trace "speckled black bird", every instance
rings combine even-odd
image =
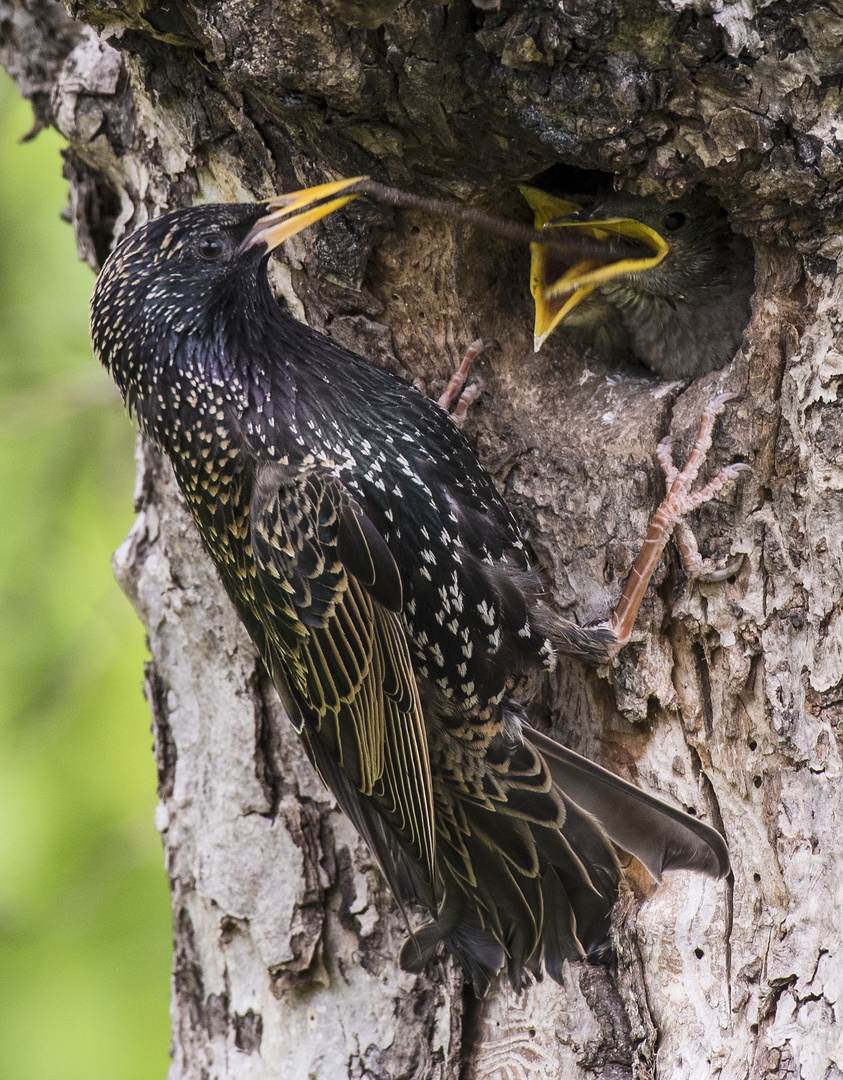
[[[572,335],[610,360],[632,355],[665,379],[690,379],[722,367],[734,357],[751,314],[750,302],[754,285],[754,259],[751,241],[731,230],[726,213],[714,200],[698,192],[667,203],[623,193],[615,193],[586,208],[525,185],[521,190],[534,212],[536,227],[559,235],[580,232],[600,239],[621,235],[647,244],[651,253],[640,258],[565,260],[560,253],[541,245],[532,245],[531,289],[536,304],[535,347],[537,352],[550,333],[562,322]]]
[[[656,877],[666,868],[690,867],[719,877],[729,869],[726,846],[718,833],[584,760],[527,726],[523,703],[533,676],[553,666],[559,649],[599,660],[613,653],[625,635],[612,623],[582,630],[551,613],[513,517],[447,413],[410,386],[293,319],[273,298],[265,273],[270,252],[283,240],[347,200],[309,207],[344,186],[337,183],[262,205],[209,205],[170,212],[122,240],[101,271],[92,302],[93,345],[146,432],[165,452],[222,582],[269,670],[312,763],[374,852],[398,900],[422,903],[432,920],[413,934],[401,953],[404,966],[419,969],[443,942],[461,963],[479,994],[504,965],[515,988],[544,967],[559,980],[564,960],[604,954],[621,871],[612,841],[638,856]]]

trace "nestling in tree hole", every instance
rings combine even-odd
[[[606,957],[620,870],[613,842],[637,856],[657,879],[664,869],[685,867],[720,877],[728,871],[727,846],[716,831],[572,753],[529,727],[523,707],[535,675],[553,667],[560,651],[597,662],[625,644],[650,575],[676,521],[736,476],[740,466],[723,470],[702,492],[689,493],[724,399],[711,404],[687,467],[673,476],[616,611],[607,623],[580,629],[547,607],[540,578],[529,562],[518,527],[490,479],[446,413],[411,387],[291,318],[274,300],[265,275],[268,257],[277,244],[347,202],[342,181],[258,205],[213,205],[175,211],[143,227],[119,244],[101,272],[91,307],[94,347],[147,434],[164,450],[227,592],[260,652],[313,764],[375,854],[398,900],[420,903],[432,917],[406,943],[400,958],[409,969],[423,965],[443,943],[460,962],[479,995],[503,966],[516,990],[544,969],[559,981],[564,960]]]
[[[626,356],[635,358],[665,379],[691,379],[724,366],[734,357],[751,314],[750,301],[754,286],[754,256],[751,242],[733,231],[724,210],[714,199],[698,191],[670,201],[618,192],[560,198],[530,184],[520,189],[534,212],[536,227],[554,236],[624,237],[644,242],[650,250],[636,258],[567,258],[541,244],[532,244],[531,288],[536,306],[534,345],[536,351],[560,324],[579,342],[614,362]]]

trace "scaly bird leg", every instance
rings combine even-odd
[[[562,628],[557,646],[560,650],[594,660],[613,656],[629,641],[639,607],[661,555],[672,533],[685,514],[709,501],[727,484],[749,469],[745,463],[735,463],[724,468],[707,484],[696,493],[689,490],[696,478],[710,448],[715,420],[735,394],[723,394],[713,399],[704,411],[694,446],[683,469],[678,471],[672,460],[670,438],[662,440],[656,453],[667,480],[667,494],[653,516],[648,532],[614,612],[608,621],[595,626],[578,629],[570,635]],[[683,557],[691,576],[704,576],[705,568],[690,531],[686,529],[680,539],[684,546]],[[720,580],[732,570],[728,566],[725,571],[715,571],[720,577],[711,576],[707,580]],[[691,534],[692,544],[686,540]],[[695,575],[694,568],[702,572]]]
[[[696,441],[684,468],[680,472],[675,466],[670,455],[671,444],[669,437],[660,444],[658,456],[668,483],[668,492],[654,515],[646,537],[615,610],[607,624],[614,639],[615,650],[624,646],[629,640],[640,604],[659,559],[674,528],[686,514],[707,502],[727,484],[749,469],[745,463],[735,463],[724,468],[707,484],[696,493],[689,490],[695,480],[711,446],[713,429],[716,418],[735,395],[723,394],[713,399],[703,412]]]
[[[483,386],[477,384],[464,388],[473,363],[483,350],[495,344],[492,339],[477,339],[467,347],[460,366],[451,378],[445,390],[438,400],[438,404],[449,413],[456,424],[460,427],[471,404],[479,397]]]
[[[725,580],[739,569],[743,558],[741,554],[724,567],[718,569],[712,561],[702,558],[699,552],[695,536],[684,520],[678,520],[675,525],[673,536],[679,550],[683,565],[690,578],[708,582],[719,582]],[[669,436],[661,441],[657,449],[657,457],[665,475],[669,490],[679,473],[672,460],[672,441]],[[725,394],[714,400],[709,406],[707,411],[719,407],[718,411],[712,414],[711,425],[726,401],[735,395]],[[700,447],[700,437],[703,433],[703,421],[694,451]],[[709,431],[704,454],[710,445],[711,439]]]
[[[685,571],[691,579],[704,582],[715,583],[722,582],[738,572],[745,556],[741,553],[722,567],[717,567],[713,561],[702,557],[699,552],[695,536],[685,521],[679,521],[675,526],[673,537],[677,545]]]

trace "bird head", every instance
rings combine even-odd
[[[147,223],[122,240],[104,263],[91,300],[92,335],[95,351],[126,394],[131,397],[132,369],[140,363],[147,342],[156,342],[156,348],[169,348],[168,339],[198,327],[207,332],[209,317],[221,323],[232,315],[232,305],[248,321],[249,311],[239,309],[261,301],[268,289],[260,270],[272,251],[286,240],[355,198],[355,194],[333,197],[356,182],[358,178],[320,185],[253,204],[208,204],[175,210]],[[253,287],[256,281],[265,283],[263,289]]]
[[[633,304],[656,296],[672,305],[691,304],[727,287],[733,279],[735,262],[745,255],[742,246],[738,252],[734,246],[749,243],[733,233],[724,210],[714,200],[696,192],[665,204],[654,197],[638,197],[624,193],[612,194],[584,211],[580,205],[525,186],[521,190],[534,212],[536,227],[546,231],[575,230],[599,238],[617,235],[634,239],[643,245],[641,256],[565,263],[557,254],[539,244],[532,245],[531,289],[536,309],[534,343],[536,352],[554,329],[565,320],[597,289],[607,298],[619,304]]]

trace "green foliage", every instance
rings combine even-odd
[[[166,1074],[169,1033],[170,914],[160,839],[154,829],[155,783],[148,708],[142,696],[143,630],[112,577],[109,558],[131,525],[134,433],[115,390],[90,353],[86,311],[94,275],[77,260],[72,230],[58,219],[67,191],[61,178],[60,137],[48,130],[23,146],[17,143],[31,125],[30,109],[0,70],[0,652],[0,1079],[8,1080],[146,1080]]]

